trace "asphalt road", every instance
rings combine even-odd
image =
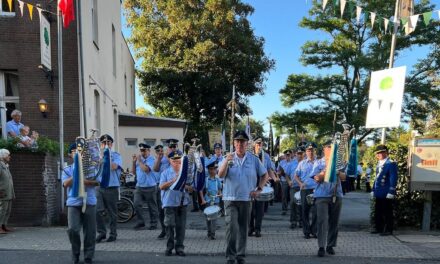
[[[307,264],[315,263],[338,264],[347,264],[351,263],[362,264],[409,264],[418,263],[429,264],[440,263],[440,261],[432,261],[412,259],[367,258],[361,258],[328,256],[321,258],[314,256],[249,256],[246,262],[251,264],[276,263],[284,263]],[[93,263],[112,264],[162,263],[165,264],[180,264],[184,263],[199,264],[216,264],[225,263],[225,258],[222,256],[194,256],[178,257],[176,256],[166,257],[162,255],[143,253],[98,252],[96,252],[96,261]],[[70,251],[23,251],[0,251],[0,264],[35,264],[70,263]]]

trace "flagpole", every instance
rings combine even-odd
[[[230,144],[230,153],[234,152],[233,151],[233,141],[235,125],[234,123],[235,111],[235,84],[233,84],[232,100],[231,103],[231,127]]]
[[[392,37],[390,54],[389,67],[389,69],[393,68],[394,63],[394,59],[396,43],[397,27],[395,26],[399,20],[399,12],[400,0],[396,0],[395,7],[394,20],[394,24]],[[382,128],[381,143],[381,144],[385,144],[386,140],[386,127]]]
[[[59,105],[59,144],[60,166],[59,164],[60,176],[62,172],[64,167],[64,120],[63,111],[64,107],[63,96],[64,95],[63,88],[63,55],[62,34],[62,30],[63,20],[61,12],[57,4],[57,30],[58,32],[57,36],[58,42],[58,71]],[[61,189],[61,210],[64,211],[64,189],[61,183],[60,187]]]

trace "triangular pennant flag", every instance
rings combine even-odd
[[[33,14],[33,5],[29,4],[27,4],[27,5],[29,12],[31,21],[32,20]]]
[[[40,21],[41,20],[42,10],[41,8],[37,7],[37,9],[39,16]]]
[[[325,8],[328,2],[328,0],[323,0],[322,5],[322,9],[325,10]]]
[[[430,12],[423,13],[423,18],[425,26],[427,26],[429,24],[432,17],[433,12],[432,11]]]
[[[386,34],[388,31],[389,19],[384,18],[383,21],[384,19],[384,28]]]
[[[334,0],[333,2],[335,7],[336,6],[337,6],[339,2],[339,0]]]
[[[356,18],[358,25],[360,22],[360,20],[362,11],[362,7],[356,6]]]
[[[354,18],[353,17],[355,11],[355,7],[356,7],[355,3],[350,1],[349,3],[348,1],[348,6],[349,10],[350,18]]]
[[[393,102],[390,102],[390,113],[392,109],[394,104]]]
[[[373,29],[374,28],[374,24],[376,16],[376,13],[372,12],[370,12],[371,16],[370,18],[371,20],[371,28]]]
[[[341,12],[341,19],[343,16],[346,4],[346,0],[341,0],[340,10]]]
[[[19,8],[21,12],[21,16],[23,17],[23,12],[24,2],[19,0],[18,0],[19,6]]]
[[[401,25],[402,27],[406,27],[406,25],[408,22],[408,17],[404,17],[400,19],[401,21]]]
[[[377,19],[377,26],[380,32],[382,29],[382,19],[383,18],[379,17]]]
[[[379,105],[378,103],[379,107],[380,110],[383,100],[378,100]]]
[[[410,22],[409,26],[412,30],[416,30],[415,29],[417,25],[418,19],[420,15],[419,14],[415,14],[417,15],[410,16],[409,21]]]
[[[8,1],[9,11],[10,12],[12,12],[12,0],[8,0],[7,3]]]
[[[369,12],[365,12],[364,15],[364,24],[368,24],[367,23],[369,19]]]

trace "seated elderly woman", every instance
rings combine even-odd
[[[19,147],[29,147],[33,148],[37,147],[37,140],[39,135],[38,134],[36,131],[32,131],[32,134],[29,138],[29,130],[30,130],[29,126],[24,126],[20,128],[20,133],[18,136],[19,140],[20,140],[18,144],[16,145]]]

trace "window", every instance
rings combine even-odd
[[[125,142],[127,147],[133,148],[137,148],[137,139],[135,138],[125,138]]]
[[[135,97],[133,91],[133,87],[134,86],[130,85],[130,97],[132,98],[131,103],[131,112],[134,113],[135,113]]]
[[[92,3],[92,36],[93,42],[98,49],[99,49],[98,30],[98,11],[97,0],[93,0]]]
[[[124,73],[124,84],[125,100],[125,105],[127,105],[128,92],[127,87],[127,77]]]
[[[6,122],[12,120],[11,115],[12,111],[19,108],[19,98],[18,79],[18,75],[14,72],[4,72],[0,71],[0,98],[4,97],[4,100],[0,100],[0,110],[1,128],[6,127]],[[2,129],[2,133],[4,138],[6,138],[6,130]]]
[[[113,69],[113,74],[115,78],[116,76],[116,46],[115,33],[115,29],[113,23],[112,25],[112,53]]]
[[[96,128],[99,132],[101,130],[100,123],[100,97],[99,92],[95,90],[94,92],[95,110],[94,112],[95,116],[95,130]]]
[[[1,0],[0,1],[0,16],[15,16],[15,1]],[[10,6],[9,7],[9,2],[12,5]]]
[[[144,143],[145,143],[151,146],[152,147],[154,147],[156,143],[156,139],[148,138],[144,138]]]

